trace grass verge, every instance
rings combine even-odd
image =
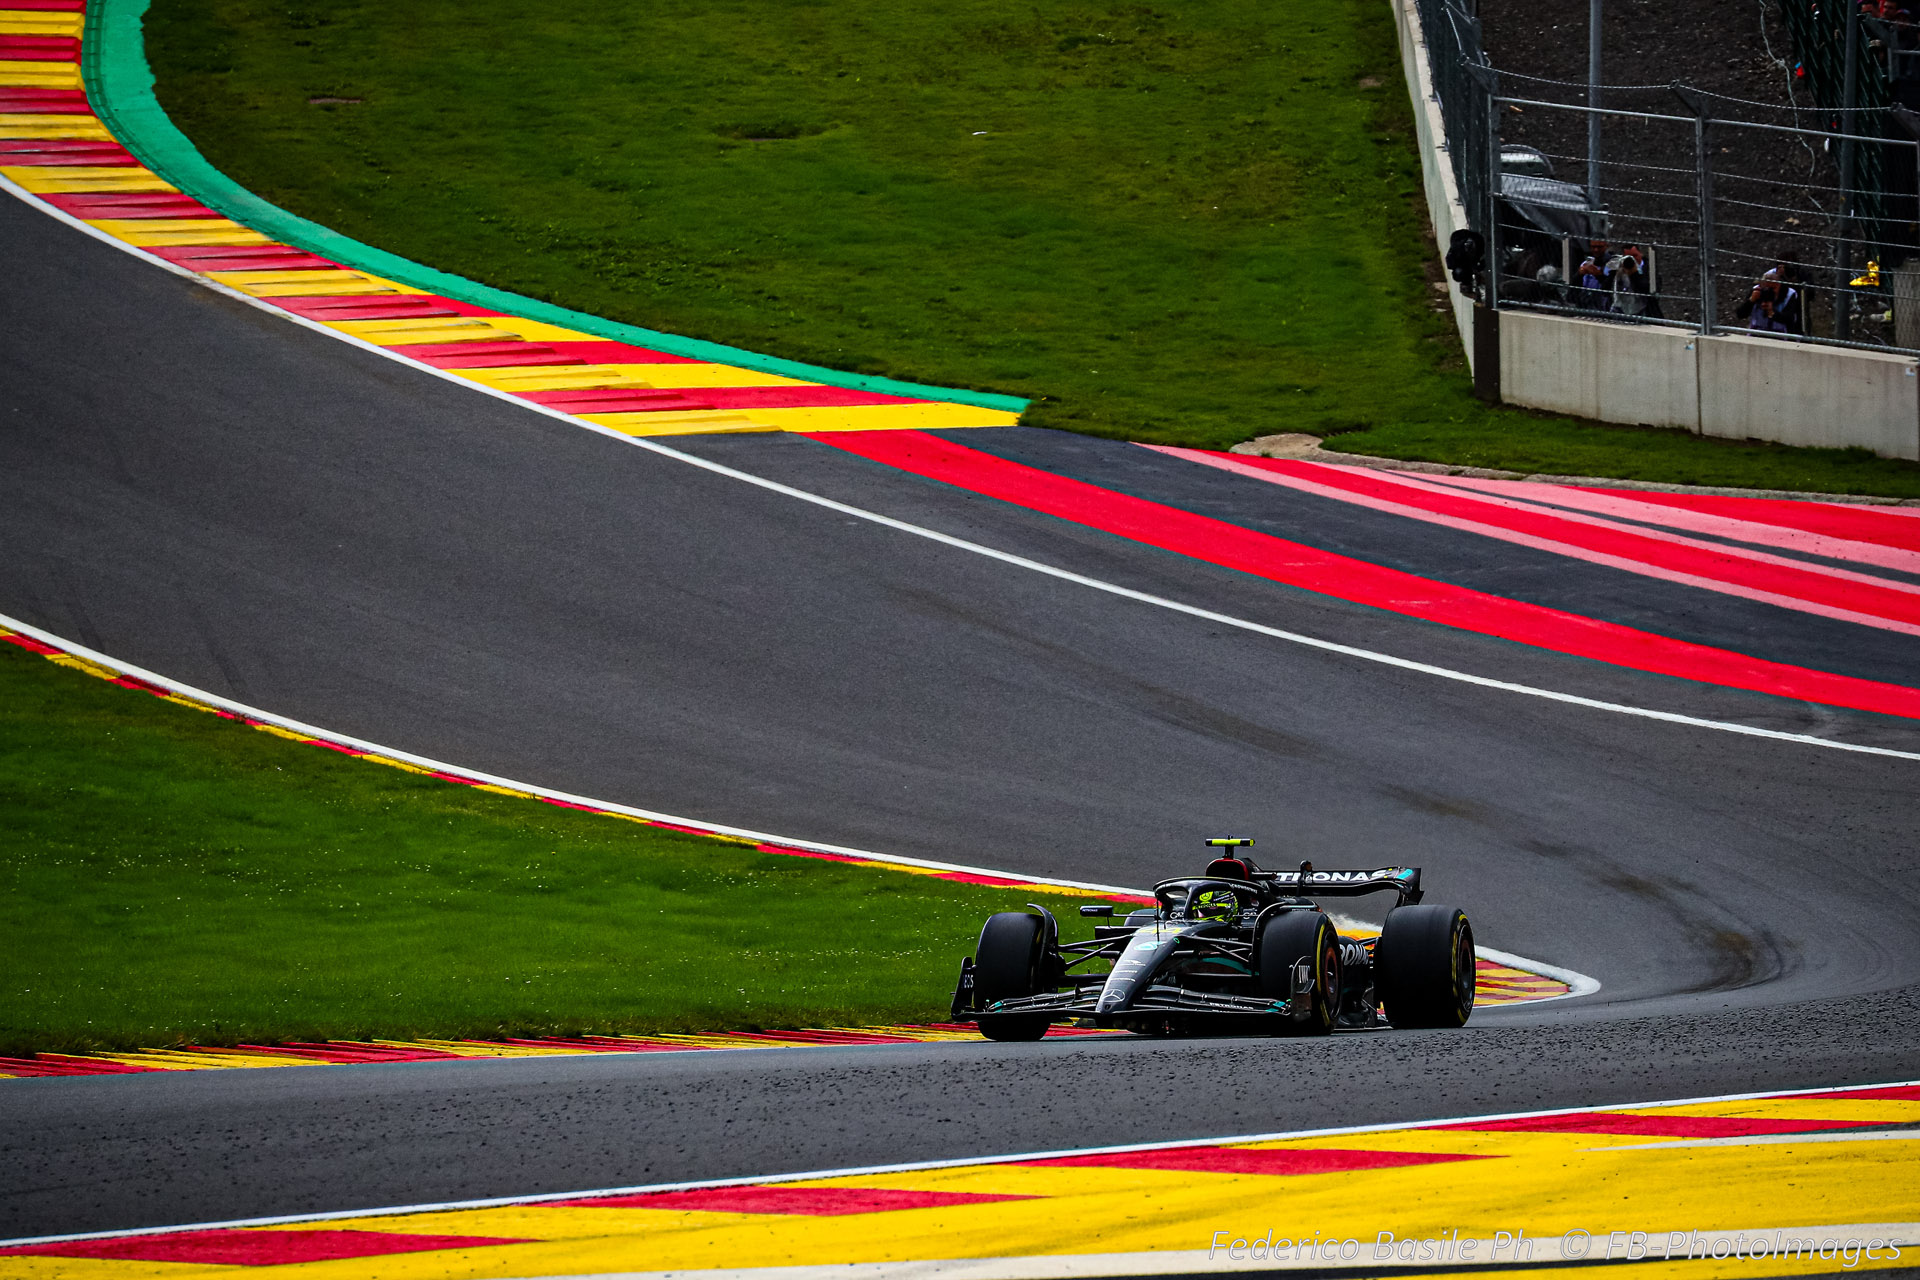
[[[1449,317],[1434,307],[1435,266],[1389,11],[1380,0],[1284,5],[1208,0],[1173,8],[1082,0],[962,0],[935,8],[893,0],[844,5],[768,0],[618,6],[563,0],[531,7],[502,0],[155,0],[147,25],[161,102],[214,163],[262,195],[300,214],[419,261],[578,310],[838,368],[1032,397],[1031,424],[1213,448],[1279,430],[1339,435],[1340,450],[1522,470],[1763,488],[1920,496],[1920,467],[1853,452],[1753,446],[1487,407],[1474,400]]]
[[[1019,908],[1031,895],[788,857],[449,784],[280,739],[228,720],[119,688],[0,643],[0,1002],[0,1053],[340,1037],[491,1036],[862,1024],[943,1019],[957,968],[989,912]],[[1077,937],[1076,899],[1043,898]]]

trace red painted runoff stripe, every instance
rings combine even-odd
[[[1774,662],[1424,578],[1035,469],[917,431],[825,433],[812,437],[818,442],[909,472],[1146,544],[1309,591],[1527,645],[1653,673],[1800,700],[1920,719],[1920,690]]]
[[[555,1205],[571,1207],[626,1208],[753,1214],[833,1216],[959,1205],[971,1205],[1037,1198],[1025,1195],[834,1187],[740,1186],[650,1193],[549,1202]]]
[[[1825,614],[1868,625],[1897,624],[1894,628],[1920,634],[1920,590],[1852,571],[1800,564],[1766,552],[1706,544],[1680,534],[1656,530],[1636,530],[1579,513],[1558,514],[1504,499],[1458,493],[1364,470],[1284,459],[1234,456],[1155,446],[1157,451],[1244,474],[1305,483],[1335,499],[1348,494],[1359,502],[1384,505],[1414,519],[1430,518],[1490,536],[1525,539],[1530,545],[1635,571],[1638,565],[1653,574],[1793,608],[1801,602]]]
[[[1843,538],[1920,551],[1920,509],[1741,497],[1737,496],[1620,490],[1592,487],[1589,492],[1603,493],[1650,503],[1787,527]]]
[[[1351,1149],[1255,1149],[1219,1146],[1192,1147],[1099,1154],[1020,1162],[1044,1167],[1098,1167],[1279,1176],[1299,1176],[1324,1173],[1400,1167],[1497,1157],[1463,1154]]]
[[[580,362],[590,364],[691,364],[704,362],[691,357],[684,357],[615,341],[591,340],[574,341],[560,340],[543,340],[544,344],[560,354],[577,358]]]
[[[77,1240],[0,1249],[0,1256],[45,1256],[130,1261],[195,1263],[206,1265],[270,1266],[529,1242],[519,1238],[415,1234],[347,1229],[291,1230],[225,1229]]]
[[[0,60],[49,61],[73,62],[79,55],[79,41],[73,37],[43,36],[14,36],[0,35]]]
[[[138,161],[117,143],[80,139],[0,139],[0,166],[138,166]]]
[[[1559,485],[1450,476],[1406,476],[1407,482],[1445,488],[1469,490],[1547,510],[1560,508],[1718,537],[1753,545],[1775,547],[1835,560],[1871,565],[1908,573],[1920,573],[1920,552],[1874,542],[1852,539],[1663,504],[1654,504],[1619,495]]]

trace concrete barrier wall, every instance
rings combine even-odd
[[[1454,231],[1468,225],[1446,148],[1444,123],[1431,81],[1430,64],[1415,0],[1393,0],[1405,81],[1409,90],[1422,166],[1424,191],[1430,223],[1443,252]],[[1446,280],[1452,312],[1471,369],[1474,358],[1472,337],[1473,301],[1448,276]]]
[[[1914,357],[1835,347],[1820,347],[1737,334],[1706,336],[1678,327],[1606,323],[1547,313],[1506,310],[1499,313],[1500,393],[1504,402],[1607,422],[1680,428],[1712,436],[1824,447],[1862,447],[1882,456],[1920,461],[1920,361]],[[1413,0],[1393,0],[1404,74],[1411,98],[1430,222],[1442,247],[1468,220],[1455,183],[1420,21]],[[1470,365],[1474,361],[1474,302],[1448,279],[1449,300]]]
[[[1695,335],[1679,329],[1598,322],[1524,311],[1500,312],[1501,394],[1502,401],[1603,421],[1699,430],[1700,388]]]
[[[1864,447],[1882,456],[1920,461],[1920,363],[1912,356],[1797,344],[1741,335],[1717,335],[1699,342],[1700,430],[1705,435],[1825,447]]]

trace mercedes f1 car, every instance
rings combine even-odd
[[[1044,908],[995,914],[985,923],[974,956],[964,961],[952,1005],[953,1021],[972,1021],[992,1040],[1035,1040],[1053,1023],[1072,1022],[1150,1034],[1257,1033],[1322,1035],[1339,1028],[1460,1027],[1471,1015],[1475,996],[1475,956],[1471,925],[1459,909],[1423,903],[1418,867],[1317,871],[1309,861],[1290,871],[1263,870],[1244,852],[1254,841],[1235,837],[1207,841],[1222,853],[1198,876],[1167,879],[1154,886],[1155,906],[1131,911],[1122,922],[1096,925],[1092,941],[1062,943],[1057,919]],[[1397,894],[1378,938],[1343,938],[1311,897],[1353,897],[1377,892]],[[1081,915],[1113,920],[1113,905],[1082,906]]]

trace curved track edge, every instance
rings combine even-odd
[[[975,406],[1017,413],[1027,408],[1028,400],[998,393],[928,386],[875,375],[860,375],[622,323],[542,302],[435,269],[356,240],[291,213],[245,189],[212,165],[170,119],[156,98],[154,78],[144,52],[143,18],[151,0],[91,0],[86,9],[86,37],[82,42],[82,64],[96,113],[122,144],[154,172],[231,219],[338,262],[447,297],[619,341],[684,356],[847,388]]]
[[[370,761],[425,774],[447,782],[474,786],[587,812],[619,817],[675,830],[754,846],[760,852],[789,856],[811,857],[1007,890],[1025,890],[1149,903],[1152,895],[1141,889],[1023,874],[990,868],[875,852],[693,819],[593,798],[461,767],[329,730],[229,699],[106,655],[0,613],[0,643],[14,636],[27,638],[35,651],[111,680],[271,729],[281,736],[312,742]],[[1532,1005],[1594,994],[1602,988],[1599,980],[1576,971],[1485,947],[1474,948],[1479,960],[1563,984],[1565,990],[1536,994],[1491,1006]],[[1356,923],[1341,919],[1342,928]]]

